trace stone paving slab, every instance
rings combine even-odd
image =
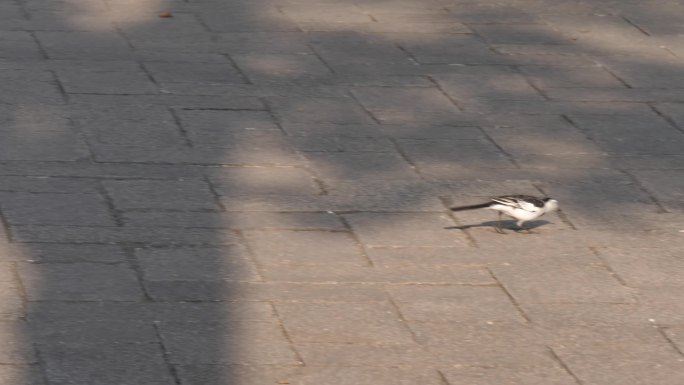
[[[214,385],[225,384],[628,385],[681,384],[684,346],[683,186],[684,150],[682,3],[655,1],[508,0],[496,2],[441,0],[338,1],[324,0],[138,0],[11,0],[0,3],[0,346],[0,383],[10,385]],[[490,211],[450,212],[450,205],[474,204],[500,194],[548,195],[560,200],[561,210],[530,223],[535,233],[494,233],[496,215]]]

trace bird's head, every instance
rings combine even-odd
[[[550,212],[558,210],[559,206],[558,201],[554,199],[550,198],[543,198],[544,204],[544,209],[546,212]]]

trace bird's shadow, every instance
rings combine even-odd
[[[458,226],[452,226],[444,227],[444,229],[451,229],[464,230],[472,228],[488,227],[495,228],[498,226],[499,221],[487,221],[479,224],[468,225]],[[550,223],[549,221],[541,220],[531,221],[525,223],[524,226],[525,229],[530,230],[537,228]],[[507,230],[515,230],[517,231],[521,229],[516,225],[516,220],[502,220],[501,223],[501,228]]]

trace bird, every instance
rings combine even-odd
[[[506,195],[491,198],[489,202],[478,204],[465,206],[451,207],[450,211],[461,211],[479,209],[489,209],[498,211],[498,222],[496,227],[496,231],[502,234],[504,233],[501,227],[501,215],[505,214],[516,219],[519,230],[523,230],[523,224],[528,221],[533,220],[540,217],[546,213],[558,210],[559,205],[557,200],[547,197],[538,197],[527,195]],[[526,232],[531,232],[528,228]]]

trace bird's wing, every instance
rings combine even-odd
[[[516,195],[512,195],[510,196],[504,196],[492,198],[492,201],[497,203],[531,212],[537,212],[541,210],[543,206],[543,201],[535,197],[530,196]]]

